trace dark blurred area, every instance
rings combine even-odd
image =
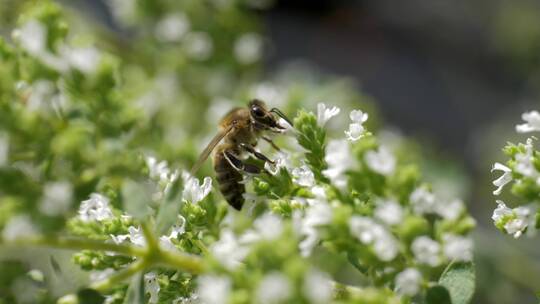
[[[265,14],[269,36],[275,47],[268,61],[268,66],[272,67],[296,59],[306,60],[328,72],[354,77],[365,92],[375,98],[387,122],[396,125],[409,134],[421,134],[435,139],[442,149],[451,151],[470,162],[475,162],[468,148],[476,129],[507,113],[510,104],[518,115],[521,108],[526,108],[521,95],[527,79],[503,58],[492,41],[492,28],[487,23],[496,11],[496,6],[489,12],[489,4],[482,5],[479,1],[397,1],[382,0],[374,1],[289,1],[278,1],[276,8]]]

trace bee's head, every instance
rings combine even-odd
[[[275,108],[268,110],[265,103],[262,100],[254,99],[248,103],[251,118],[256,128],[261,129],[272,129],[283,130],[286,128],[278,124],[278,119],[272,114],[276,114],[280,117],[284,119],[291,125],[292,125],[288,118],[279,110]]]

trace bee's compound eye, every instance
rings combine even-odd
[[[264,112],[260,107],[257,106],[253,106],[251,110],[253,114],[257,117],[263,117],[265,113]]]

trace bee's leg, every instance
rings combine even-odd
[[[275,164],[275,162],[271,160],[263,154],[254,149],[252,146],[243,143],[239,145],[248,152],[252,154],[257,158],[266,162],[273,164]]]
[[[225,158],[236,170],[246,172],[244,173],[253,174],[260,174],[262,171],[262,169],[254,165],[245,163],[241,160],[237,158],[234,154],[228,151],[224,151],[226,152],[223,152]]]
[[[281,151],[279,147],[269,138],[264,136],[262,136],[262,139],[269,143],[276,151]]]

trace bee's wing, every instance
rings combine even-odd
[[[217,134],[214,137],[206,147],[202,153],[200,154],[199,158],[192,168],[190,174],[194,175],[206,160],[214,149],[225,136],[231,132],[234,128],[235,127],[231,126],[229,128],[221,131]]]

